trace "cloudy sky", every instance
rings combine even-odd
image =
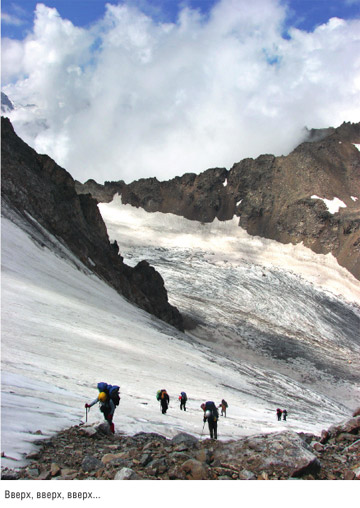
[[[340,125],[343,121],[360,122],[360,0],[187,0],[133,0],[125,2],[96,0],[56,0],[40,3],[30,0],[2,0],[2,89],[17,108],[9,115],[18,134],[39,152],[48,154],[81,182],[93,177],[99,182],[122,179],[128,182],[141,177],[155,176],[162,181],[187,172],[200,172],[210,167],[228,167],[246,157],[256,157],[262,153],[287,154],[301,139],[303,126],[318,128]]]

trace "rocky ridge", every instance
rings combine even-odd
[[[327,254],[332,253],[341,265],[348,269],[356,278],[360,279],[360,153],[354,144],[360,144],[360,124],[344,123],[341,127],[308,131],[308,139],[287,156],[262,155],[255,159],[248,158],[236,163],[229,171],[225,168],[211,168],[200,174],[188,173],[168,181],[159,181],[155,178],[140,179],[127,185],[122,181],[99,184],[92,179],[84,183],[76,182],[77,193],[89,193],[100,202],[110,202],[115,193],[121,194],[123,203],[143,208],[148,212],[172,213],[201,222],[211,222],[216,218],[222,221],[232,219],[234,215],[239,217],[239,225],[250,234],[272,239],[285,243],[302,243],[317,253]],[[331,214],[323,200],[332,200],[339,198],[346,206]],[[311,196],[317,196],[322,199],[315,199]]]
[[[360,480],[360,408],[352,418],[323,431],[320,436],[289,431],[258,435],[227,442],[206,439],[200,440],[189,434],[181,433],[170,439],[154,433],[140,433],[133,436],[109,433],[107,424],[74,426],[50,438],[36,441],[39,449],[26,456],[30,464],[18,470],[2,469],[2,479],[61,480],[280,480],[299,479],[303,480]]]
[[[117,243],[110,243],[105,225],[97,206],[97,201],[89,195],[78,195],[75,189],[75,182],[69,173],[58,165],[48,156],[38,154],[17,136],[8,118],[2,118],[2,215],[16,222],[29,233],[34,240],[43,247],[50,244],[58,255],[65,255],[65,247],[75,255],[74,261],[80,270],[85,267],[98,276],[129,300],[148,312],[183,331],[183,320],[178,310],[169,304],[166,289],[161,275],[145,261],[140,262],[136,267],[132,268],[126,265],[121,257]]]

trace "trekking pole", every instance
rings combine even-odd
[[[203,433],[205,425],[206,422],[204,420],[204,422],[201,434],[200,439],[202,438]]]

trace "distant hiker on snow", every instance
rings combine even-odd
[[[97,398],[89,404],[85,403],[85,408],[88,409],[94,405],[99,402],[100,404],[100,410],[103,414],[105,419],[109,425],[111,433],[114,433],[115,431],[113,420],[114,414],[116,408],[119,404],[120,400],[119,391],[120,387],[116,385],[110,385],[104,382],[101,382],[97,384],[98,391],[99,389],[99,394]]]
[[[166,390],[164,389],[160,390],[158,390],[156,397],[160,402],[162,414],[165,414],[168,408],[169,402],[170,402],[170,398]]]
[[[204,418],[203,420],[205,425],[206,420],[208,423],[209,430],[211,439],[217,439],[217,423],[219,416],[218,411],[214,402],[213,401],[209,401],[200,405],[204,412]]]
[[[283,411],[279,408],[277,408],[276,412],[278,420],[279,421],[281,420],[282,412]]]
[[[186,410],[186,408],[187,396],[185,392],[181,392],[180,396],[179,394],[180,407],[181,411],[183,408],[185,412]]]
[[[226,418],[226,410],[228,406],[228,403],[224,400],[226,399],[222,399],[222,400],[219,406],[217,407],[221,408],[221,416],[225,416]]]
[[[286,422],[287,416],[287,411],[285,408],[282,413],[283,415],[283,420],[285,420]]]

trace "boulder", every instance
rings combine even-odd
[[[116,473],[114,480],[138,480],[139,478],[136,472],[129,468],[125,467]]]
[[[324,450],[324,445],[318,442],[315,442],[313,445],[313,449],[318,452],[320,452]]]
[[[171,439],[171,443],[176,444],[184,444],[189,446],[190,447],[198,446],[198,440],[195,436],[188,434],[184,432],[181,432],[175,436]]]
[[[87,437],[92,437],[96,435],[97,434],[97,430],[92,426],[84,426],[79,429],[79,434],[89,436]]]
[[[316,456],[311,452],[310,448],[295,432],[287,431],[288,432],[266,434],[243,439],[223,444],[214,450],[214,464],[219,465],[230,462],[235,465],[238,464],[239,469],[262,471],[267,473],[279,469],[284,471],[293,476],[298,476],[319,470],[320,466],[319,462]]]
[[[58,476],[56,475],[60,474],[61,469],[58,464],[54,463],[52,463],[50,468],[51,472],[51,476]]]
[[[146,470],[149,474],[154,475],[161,475],[165,473],[169,468],[167,461],[164,457],[162,457],[157,459],[153,460],[146,466]]]
[[[331,436],[331,437],[335,437],[342,433],[358,434],[360,430],[360,416],[356,416],[341,423],[340,424],[331,426],[328,430],[328,431]]]
[[[81,466],[84,472],[88,472],[95,471],[103,467],[103,463],[98,459],[96,457],[90,456],[85,456],[85,457],[82,462]]]
[[[184,473],[187,480],[204,480],[208,479],[208,470],[206,466],[201,462],[194,459],[190,459],[182,464],[181,468]]]

